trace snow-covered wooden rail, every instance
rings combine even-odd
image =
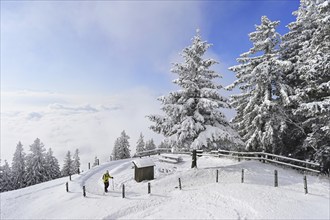
[[[272,154],[264,152],[240,152],[236,151],[220,150],[220,149],[216,151],[212,151],[209,153],[200,153],[200,155],[207,156],[229,157],[234,158],[239,160],[242,159],[248,159],[259,160],[263,162],[267,161],[267,162],[280,164],[286,166],[292,167],[298,169],[312,172],[319,173],[321,169],[320,164],[302,160],[297,159],[283,156],[279,155]]]
[[[233,151],[223,150],[219,149],[214,151],[207,152],[203,152],[203,150],[197,150],[197,157],[205,156],[226,157],[234,158],[238,160],[258,160],[263,162],[267,162],[274,163],[282,165],[301,170],[317,173],[321,173],[321,168],[320,164],[312,162],[297,159],[269,153],[263,152],[245,152]],[[141,152],[135,156],[148,156],[157,154],[166,153],[170,152],[170,149],[161,149],[157,149],[148,151]],[[191,154],[191,152],[174,152],[180,154]]]

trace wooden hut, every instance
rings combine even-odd
[[[135,167],[135,173],[134,177],[137,182],[140,182],[144,180],[153,180],[154,178],[154,168],[155,164],[154,163],[151,159],[147,158],[148,159],[137,159],[132,161]]]

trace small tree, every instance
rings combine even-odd
[[[130,147],[128,139],[131,138],[124,132],[126,131],[122,131],[121,135],[120,137],[116,139],[115,144],[113,151],[113,157],[115,160],[122,159],[130,158],[130,151],[129,147]]]
[[[45,158],[47,169],[48,179],[50,180],[55,179],[60,177],[61,175],[59,164],[57,158],[56,159],[54,155],[53,157],[53,152],[51,148],[49,148]]]
[[[5,164],[2,166],[0,166],[0,192],[9,191],[15,189],[13,182],[13,179],[11,169],[9,166],[8,162],[5,159]]]
[[[27,165],[26,170],[26,182],[28,186],[40,183],[48,180],[47,169],[47,167],[45,159],[45,150],[44,145],[40,140],[38,137],[31,146],[30,144],[30,149],[31,153],[27,156],[27,162],[26,160]]]
[[[15,151],[12,163],[12,173],[14,188],[17,189],[24,187],[27,184],[25,183],[26,173],[25,169],[26,163],[26,156],[23,149],[23,145],[19,142],[16,147],[16,151]]]
[[[171,149],[171,145],[169,141],[170,140],[165,139],[162,141],[161,142],[158,147],[158,148],[163,149]]]
[[[140,136],[137,142],[136,151],[137,154],[141,152],[145,151],[145,145],[144,138],[141,132],[140,135]]]
[[[146,150],[149,151],[157,149],[156,148],[156,146],[153,139],[150,139],[150,140],[146,142]]]
[[[118,137],[115,141],[114,146],[112,152],[112,159],[114,160],[118,160],[119,159],[118,152],[119,143],[119,139]]]
[[[74,174],[73,169],[73,161],[71,157],[71,153],[72,152],[68,151],[64,160],[64,164],[61,172],[62,174],[62,176],[68,176]]]
[[[80,160],[79,153],[79,149],[76,149],[75,153],[73,157],[73,170],[75,174],[79,174],[80,172]]]

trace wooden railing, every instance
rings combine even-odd
[[[298,169],[312,172],[319,173],[321,169],[320,164],[312,162],[297,159],[269,153],[263,152],[242,152],[234,151],[220,150],[220,149],[217,151],[212,151],[208,154],[206,153],[202,153],[203,156],[209,155],[221,157],[229,157],[234,158],[239,160],[241,159],[245,159],[258,160],[262,162],[267,162],[279,164],[286,166],[291,167]]]
[[[207,152],[203,152],[203,150],[197,150],[197,157],[205,156],[222,157],[226,157],[233,158],[239,160],[258,160],[264,163],[265,162],[274,163],[282,165],[301,170],[308,171],[316,173],[320,173],[321,169],[320,164],[312,162],[297,159],[268,153],[264,152],[245,152],[233,151],[223,150],[219,149],[214,151]],[[164,148],[156,148],[158,149],[138,153],[134,156],[139,157],[154,155],[164,153],[170,153],[172,149]],[[191,154],[191,152],[173,152],[176,154]]]

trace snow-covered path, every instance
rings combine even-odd
[[[69,178],[64,178],[10,192],[1,193],[1,219],[153,219],[330,219],[329,202],[330,198],[329,179],[315,176],[308,176],[308,184],[309,194],[305,195],[303,185],[303,174],[296,171],[254,161],[245,161],[239,162],[229,159],[206,157],[198,158],[198,169],[190,169],[191,160],[189,156],[182,155],[184,161],[179,164],[171,164],[158,161],[159,156],[152,157],[155,163],[155,179],[151,181],[151,194],[147,194],[147,182],[136,183],[133,179],[132,159],[109,162],[96,167],[80,175],[73,176],[73,181],[69,182],[70,193],[65,192],[65,183]],[[106,169],[114,176],[114,192],[111,185],[109,194],[103,194],[103,185],[101,178]],[[278,169],[279,177],[279,187],[274,187],[274,169]],[[122,199],[121,192],[122,183],[126,184],[126,198]],[[241,169],[245,168],[245,182],[241,183]],[[82,196],[82,185],[86,185],[87,197]],[[219,169],[219,183],[215,182],[216,169]],[[178,190],[178,177],[182,182],[182,190]]]

